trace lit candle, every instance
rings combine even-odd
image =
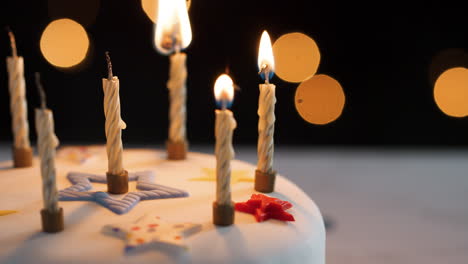
[[[216,81],[214,89],[216,100],[221,106],[221,110],[216,110],[215,134],[216,142],[215,148],[216,162],[216,200],[213,205],[213,222],[217,225],[231,225],[234,221],[234,210],[233,203],[231,199],[231,189],[230,185],[231,171],[230,163],[234,156],[234,152],[232,142],[233,131],[236,127],[236,122],[231,111],[227,109],[233,99],[234,93],[233,81],[228,75],[222,74]]]
[[[258,63],[261,76],[265,79],[265,83],[259,85],[260,91],[258,113],[259,117],[258,128],[258,144],[257,148],[258,156],[258,161],[256,173],[255,188],[257,191],[264,192],[273,192],[276,175],[276,173],[273,169],[274,139],[274,131],[275,115],[274,113],[276,100],[275,93],[275,85],[270,83],[269,80],[273,75],[274,69],[274,60],[270,37],[266,31],[264,31],[261,37],[259,50]]]
[[[10,97],[10,108],[12,119],[12,127],[14,140],[13,149],[13,157],[15,167],[27,167],[32,166],[32,151],[29,139],[29,128],[27,114],[27,105],[25,95],[24,62],[23,57],[17,55],[15,38],[12,32],[8,31],[12,50],[12,56],[7,57],[8,80]]]
[[[108,192],[115,194],[120,194],[128,192],[128,172],[123,169],[122,158],[123,149],[122,142],[122,129],[126,129],[126,124],[121,118],[120,109],[119,86],[119,80],[117,76],[113,76],[112,70],[112,66],[108,52],[106,52],[106,56],[108,67],[108,79],[103,78],[104,102],[104,110],[106,119],[105,124],[105,130],[107,142],[108,169],[107,176]]]
[[[63,230],[63,210],[58,205],[58,196],[56,184],[56,174],[55,161],[56,147],[60,144],[54,132],[54,125],[53,114],[51,110],[46,108],[46,104],[45,93],[40,82],[40,78],[39,73],[36,73],[36,83],[41,99],[41,107],[35,109],[35,116],[37,136],[38,152],[39,152],[42,183],[43,204],[44,208],[41,212],[43,231],[48,232],[57,232]]]
[[[170,104],[169,115],[169,129],[167,145],[168,158],[176,160],[185,159],[187,149],[186,126],[186,81],[187,77],[186,60],[186,54],[180,51],[189,45],[192,37],[189,19],[185,0],[160,0],[158,3],[158,11],[157,24],[155,28],[155,36],[154,40],[157,50],[161,53],[165,55],[173,53],[170,57],[169,81],[167,83],[167,87],[169,91]]]

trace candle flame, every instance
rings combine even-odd
[[[186,48],[190,44],[192,37],[192,33],[185,0],[159,0],[158,6],[157,23],[155,26],[154,42],[157,50],[163,54],[168,54],[175,51],[179,51]]]
[[[262,35],[260,41],[259,49],[258,62],[258,66],[262,77],[268,80],[271,76],[272,78],[275,67],[273,52],[273,51],[270,38],[266,30],[262,32]]]
[[[217,103],[221,105],[222,109],[223,108],[229,107],[233,100],[234,96],[234,84],[231,78],[226,74],[221,74],[217,79],[215,83],[214,90],[215,96]]]

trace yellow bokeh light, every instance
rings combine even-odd
[[[345,102],[345,95],[343,90],[338,81],[327,75],[319,74],[301,83],[296,90],[295,101],[296,108],[301,117],[307,122],[320,125],[331,123],[341,116]]]
[[[437,105],[441,111],[450,116],[457,117],[463,117],[468,115],[468,68],[456,67],[447,70],[440,75],[435,83],[434,92],[434,98]]]
[[[143,10],[149,19],[154,23],[156,23],[157,19],[158,9],[158,0],[141,0],[141,3]],[[189,10],[191,4],[191,0],[187,0],[187,10]]]
[[[59,20],[52,21],[45,29],[42,34],[40,41],[40,49],[46,60],[54,66],[66,68],[74,66],[83,61],[89,48],[89,38],[84,28],[78,23],[70,19],[57,19]]]
[[[297,33],[292,33],[286,34],[277,39],[273,45],[273,49],[276,66],[275,72],[277,76],[286,81],[291,82],[301,82],[310,78],[316,73],[320,62],[320,51],[315,41],[311,38],[304,34],[295,32]]]

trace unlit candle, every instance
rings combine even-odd
[[[43,198],[44,208],[50,212],[58,212],[58,199],[56,183],[55,156],[56,152],[56,147],[60,144],[54,132],[54,124],[52,111],[48,109],[40,109],[36,109],[35,116],[38,141],[38,150],[41,163],[41,172],[42,180]]]
[[[10,96],[10,108],[12,119],[12,128],[14,140],[14,147],[18,149],[23,149],[30,148],[29,132],[29,128],[27,114],[27,109],[24,73],[24,62],[23,57],[17,55],[15,41],[12,31],[9,32],[12,49],[12,56],[7,57],[8,84]]]

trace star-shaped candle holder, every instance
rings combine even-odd
[[[202,229],[202,225],[190,223],[171,223],[161,220],[159,216],[146,216],[134,222],[122,224],[112,224],[104,226],[103,231],[106,234],[114,236],[125,240],[126,245],[125,248],[126,251],[142,246],[153,246],[158,249],[158,243],[161,243],[185,249],[187,248],[184,239],[185,238],[198,232]]]
[[[92,182],[105,184],[107,181],[106,177],[107,176],[76,172],[70,172],[67,177],[73,185],[63,190],[59,191],[59,201],[93,201],[107,208],[117,214],[124,214],[130,211],[139,201],[146,200],[151,200],[173,198],[187,197],[189,195],[186,191],[154,183],[154,173],[151,171],[143,171],[141,172],[129,173],[129,181],[137,181],[137,185],[136,187],[139,191],[127,193],[122,199],[116,199],[107,193],[102,191],[90,192],[92,188]]]

